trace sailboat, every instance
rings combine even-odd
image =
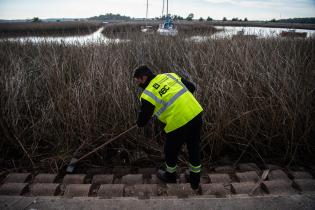
[[[178,34],[178,30],[177,30],[169,13],[168,12],[168,0],[167,1],[167,8],[166,17],[163,23],[159,25],[159,29],[157,31],[160,35],[171,36],[176,36]],[[164,1],[166,0],[163,0],[163,3],[162,16],[163,18],[164,8]]]
[[[148,18],[148,0],[147,0],[146,9],[146,25],[145,26],[141,26],[141,31],[145,33],[154,33],[152,26],[148,26],[147,20]]]

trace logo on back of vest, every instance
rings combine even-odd
[[[159,93],[161,97],[170,89],[168,86],[168,89],[166,84],[159,92]]]
[[[156,83],[152,86],[156,89],[157,89],[161,86],[160,85]]]

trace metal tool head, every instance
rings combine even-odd
[[[67,167],[66,172],[69,173],[73,173],[77,162],[79,160],[75,158],[72,158],[70,162]]]

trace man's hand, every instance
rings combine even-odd
[[[141,99],[141,109],[138,115],[138,118],[136,123],[138,126],[139,127],[143,127],[148,123],[152,116],[154,112],[154,108],[156,108],[151,103],[144,99]]]

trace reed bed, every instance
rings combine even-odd
[[[75,150],[81,145],[78,156],[84,154],[114,136],[122,132],[135,123],[139,106],[139,91],[132,79],[132,71],[138,64],[148,64],[156,73],[175,72],[197,84],[196,97],[204,107],[201,151],[204,165],[210,165],[225,155],[236,161],[255,159],[264,163],[271,157],[287,164],[314,160],[315,109],[315,39],[300,40],[286,39],[234,39],[210,40],[199,43],[188,41],[184,37],[134,36],[133,41],[118,43],[98,44],[79,46],[48,42],[39,44],[2,41],[0,45],[0,136],[0,157],[2,167],[29,167],[57,172],[67,164]],[[122,164],[133,165],[159,165],[163,160],[163,134],[160,124],[153,119],[146,128],[133,131],[83,162],[89,166],[98,165]],[[179,158],[181,164],[187,162],[187,153],[182,153]]]
[[[91,33],[95,31],[103,25],[99,22],[91,21],[68,21],[66,22],[36,22],[14,23],[0,23],[0,37],[5,37],[28,36],[59,36],[78,35],[82,35]]]
[[[163,23],[161,22],[163,21],[157,22],[159,21],[148,21],[147,23],[143,22],[131,22],[113,23],[107,24],[104,28],[103,32],[102,32],[104,36],[112,38],[128,38],[128,39],[132,37],[142,36],[141,29],[142,27],[151,26],[152,30],[155,31],[159,28],[159,24]],[[218,29],[217,29],[213,26],[207,23],[184,22],[176,22],[175,24],[181,36],[185,36],[187,37],[197,35],[211,35],[222,30]]]

